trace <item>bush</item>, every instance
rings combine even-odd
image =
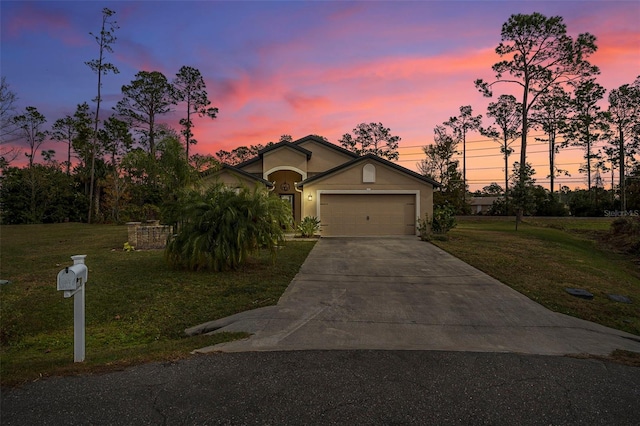
[[[177,233],[169,238],[165,252],[165,257],[169,264],[175,268],[218,271],[235,269],[244,264],[250,255],[261,248],[270,249],[274,258],[278,245],[284,242],[284,228],[290,223],[291,209],[287,203],[261,189],[250,191],[245,187],[238,193],[220,186],[215,186],[203,193],[195,191],[186,194],[181,201],[181,213],[177,228]]]
[[[620,217],[614,220],[611,224],[611,232],[613,235],[640,236],[640,217],[636,216],[627,216],[625,217]]]
[[[317,217],[313,217],[307,216],[300,223],[297,227],[297,231],[301,234],[302,237],[313,237],[315,233],[319,231],[320,227],[320,222]]]
[[[606,239],[611,246],[618,250],[635,255],[640,255],[640,217],[636,216],[629,216],[625,217],[621,217],[614,220],[611,225],[609,234]]]
[[[423,241],[431,241],[431,223],[427,213],[425,213],[425,219],[418,218],[417,220],[418,224],[417,229],[419,233],[420,239]]]
[[[455,212],[454,208],[448,205],[441,206],[434,206],[433,219],[431,222],[431,228],[433,233],[438,234],[445,234],[452,229],[457,225],[455,217]]]
[[[439,239],[446,235],[446,233],[457,225],[455,217],[455,210],[452,206],[446,205],[441,206],[434,206],[433,219],[429,220],[428,214],[425,213],[425,218],[423,219],[418,218],[418,224],[417,229],[420,235],[421,240],[425,241],[429,241],[434,238]]]

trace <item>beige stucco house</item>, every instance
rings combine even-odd
[[[321,223],[321,235],[326,236],[407,235],[416,235],[416,220],[427,212],[431,218],[433,207],[433,189],[438,183],[417,173],[374,155],[359,156],[317,136],[308,136],[293,142],[280,142],[264,149],[255,157],[236,166],[225,165],[211,177],[231,188],[246,186],[251,188],[257,185],[262,185],[290,203],[296,223],[306,216],[317,217]]]

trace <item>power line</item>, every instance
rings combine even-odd
[[[473,143],[496,142],[494,139],[476,139],[472,140],[466,140],[466,144]],[[398,149],[413,148],[422,148],[425,146],[430,145],[428,144],[424,145],[420,145],[404,146],[399,146]],[[537,134],[535,135],[528,135],[528,137],[534,137],[532,138],[547,136],[544,134]],[[545,142],[535,141],[533,140],[528,140],[528,144],[531,143],[547,143]],[[517,141],[521,138],[517,138],[512,141]]]

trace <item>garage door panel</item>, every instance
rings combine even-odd
[[[415,195],[411,194],[322,194],[320,218],[323,235],[329,236],[348,235],[360,236],[369,235],[415,235]]]

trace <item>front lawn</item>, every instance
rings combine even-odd
[[[528,218],[515,232],[513,219],[499,218],[479,218],[467,217],[458,219],[458,226],[449,232],[449,241],[433,241],[436,245],[552,310],[640,335],[640,270],[638,260],[599,243],[597,239],[607,232],[613,219],[546,218]],[[595,295],[592,301],[572,296],[565,292],[565,288],[582,288]],[[626,304],[610,300],[607,294],[615,294],[629,297],[634,303]]]
[[[148,361],[175,359],[186,356],[194,349],[246,336],[240,333],[186,338],[183,333],[185,328],[242,311],[275,304],[299,269],[313,246],[313,242],[289,242],[279,251],[275,265],[269,253],[260,253],[239,271],[218,273],[173,271],[166,264],[161,250],[125,252],[122,247],[127,240],[127,227],[77,224],[1,226],[1,260],[0,279],[11,280],[10,284],[0,286],[1,321],[0,326],[0,376],[3,384],[13,384],[50,375],[100,371]],[[86,362],[73,364],[73,301],[56,290],[56,274],[64,267],[72,264],[70,255],[86,254],[89,277],[86,289]]]

